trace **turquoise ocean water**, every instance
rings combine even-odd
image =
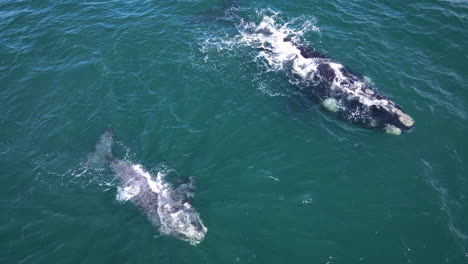
[[[435,0],[419,1],[265,1],[145,1],[66,1],[0,1],[0,263],[441,263],[468,263],[468,2]],[[273,69],[258,56],[258,50],[243,39],[242,20],[260,24],[268,16],[276,25],[301,33],[301,40],[370,79],[378,90],[399,104],[416,121],[413,131],[397,136],[364,128],[337,119],[298,91],[283,71]],[[107,125],[115,130],[115,156],[141,165],[154,174],[165,170],[168,181],[175,182],[179,177],[194,176],[198,189],[193,203],[208,229],[205,240],[196,246],[160,233],[134,205],[116,201],[117,182],[109,168],[87,170],[82,163]]]

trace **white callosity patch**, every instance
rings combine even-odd
[[[387,125],[384,129],[386,133],[390,134],[399,135],[401,134],[401,129],[396,127],[392,125]]]
[[[174,200],[172,193],[174,192],[169,184],[166,183],[161,185],[158,202],[159,203],[158,210],[158,214],[160,215],[161,225],[161,232],[168,234],[174,233],[176,232],[178,236],[192,244],[195,245],[202,241],[208,229],[203,224],[199,216],[187,202],[183,203]],[[159,173],[158,172],[157,181],[162,183],[163,174]],[[194,226],[195,223],[200,226]],[[194,224],[194,220],[196,220]]]
[[[187,241],[192,244],[195,245],[199,243],[204,239],[207,229],[203,224],[198,214],[192,206],[188,202],[179,200],[180,194],[176,195],[174,190],[169,183],[164,182],[164,174],[159,172],[158,173],[156,179],[153,179],[149,173],[145,171],[139,163],[135,165],[132,165],[132,169],[145,180],[141,181],[133,181],[135,185],[130,185],[119,189],[117,196],[118,200],[128,200],[140,193],[140,187],[136,186],[136,184],[146,183],[151,191],[157,194],[157,212],[160,224],[160,231],[165,234],[172,235]]]
[[[406,126],[410,127],[414,125],[414,120],[408,115],[404,113],[399,109],[396,109],[395,112],[399,117],[399,121]]]

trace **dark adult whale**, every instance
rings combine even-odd
[[[188,178],[180,182],[177,188],[174,189],[170,184],[164,181],[164,175],[159,172],[155,179],[138,164],[132,164],[126,161],[115,159],[112,154],[113,136],[113,132],[112,128],[107,128],[95,146],[95,152],[88,154],[88,162],[94,164],[100,165],[108,161],[120,184],[117,194],[117,199],[121,201],[130,201],[138,207],[148,218],[155,227],[159,227],[161,233],[174,236],[180,239],[185,240],[194,245],[200,243],[206,235],[207,229],[203,224],[197,211],[192,207],[190,203],[194,195],[195,185],[192,178]]]
[[[262,22],[258,24],[252,23],[245,23],[242,30],[243,40],[260,50],[260,57],[266,60],[271,67],[276,70],[288,69],[292,72],[291,81],[299,86],[300,90],[309,97],[316,99],[328,110],[351,122],[358,123],[368,127],[384,129],[387,133],[398,134],[408,131],[414,126],[414,120],[408,115],[394,102],[374,89],[370,83],[362,76],[354,73],[341,64],[305,45],[301,44],[295,32],[285,26],[277,26],[271,17],[265,16]]]

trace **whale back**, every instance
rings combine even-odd
[[[96,166],[102,166],[109,161],[113,159],[112,150],[113,142],[114,144],[113,137],[113,129],[109,126],[105,131],[100,137],[95,146],[95,150],[87,155],[86,158],[87,163]]]
[[[240,30],[244,42],[259,50],[259,57],[264,58],[272,70],[286,70],[291,83],[295,84],[303,94],[321,103],[325,109],[348,121],[373,128],[383,128],[386,132],[396,134],[411,130],[414,124],[413,119],[401,110],[401,107],[374,88],[370,80],[362,75],[352,72],[348,68],[305,44],[300,39],[303,33],[289,28],[285,25],[278,25],[273,16],[264,16],[262,21],[258,23],[243,23]]]

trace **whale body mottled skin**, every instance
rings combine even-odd
[[[195,245],[201,242],[206,235],[207,229],[203,224],[198,213],[191,205],[191,201],[194,195],[195,184],[192,178],[183,179],[175,190],[169,183],[164,182],[164,175],[159,173],[155,179],[138,164],[132,164],[126,161],[113,158],[112,154],[113,136],[112,128],[107,128],[105,132],[101,135],[99,140],[95,147],[95,151],[88,156],[88,162],[97,164],[108,161],[120,184],[117,195],[117,199],[121,201],[129,201],[136,205],[148,218],[150,222],[164,234],[171,235]]]
[[[387,133],[398,134],[409,131],[414,126],[414,121],[410,116],[403,112],[400,106],[373,88],[371,84],[363,76],[354,73],[341,64],[330,58],[301,43],[295,32],[285,26],[277,26],[273,18],[265,17],[261,24],[249,23],[244,25],[246,30],[242,31],[244,41],[260,50],[259,57],[263,57],[274,70],[287,70],[291,72],[290,76],[292,83],[296,84],[303,93],[321,103],[324,108],[353,123],[359,123],[367,127],[384,129]]]
[[[318,52],[306,46],[296,45],[295,45],[305,59],[313,59],[317,65],[316,70],[310,73],[306,85],[303,89],[304,93],[321,101],[324,107],[328,110],[336,113],[345,119],[353,122],[357,122],[373,128],[384,128],[387,132],[397,134],[408,131],[413,127],[414,123],[413,119],[401,110],[400,106],[373,88],[370,83],[361,76],[352,72],[347,68]]]

